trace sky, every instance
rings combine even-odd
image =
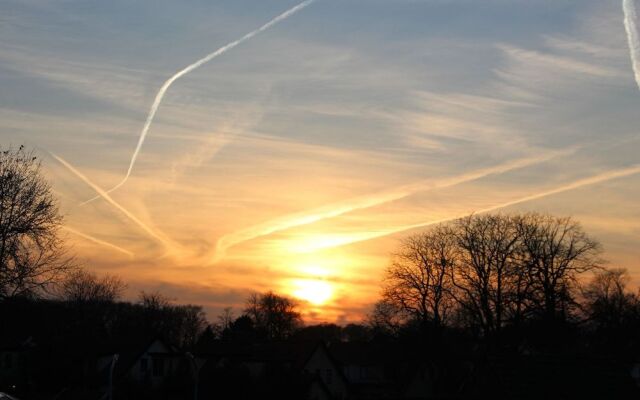
[[[300,299],[307,322],[358,322],[379,297],[384,270],[402,237],[473,212],[546,212],[575,218],[603,244],[609,265],[628,268],[636,285],[640,284],[640,135],[640,48],[635,11],[640,2],[613,0],[323,0],[300,2],[285,0],[139,0],[5,0],[0,3],[0,146],[24,144],[37,150],[66,220],[63,234],[85,268],[100,274],[118,274],[128,283],[127,296],[133,299],[140,290],[160,291],[179,302],[204,305],[211,320],[223,307],[232,306],[238,315],[248,294],[270,290]],[[220,49],[219,53],[191,70],[184,69]],[[149,116],[155,100],[158,112]]]

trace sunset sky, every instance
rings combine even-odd
[[[382,275],[400,238],[434,223],[482,211],[540,211],[573,216],[603,244],[610,264],[628,268],[640,285],[640,80],[636,83],[621,0],[315,0],[174,81],[163,98],[128,180],[116,191],[105,193],[124,179],[153,101],[164,82],[180,70],[255,30],[300,3],[287,0],[141,0],[5,0],[0,3],[0,145],[25,145],[37,149],[65,217],[65,236],[86,267],[98,273],[117,274],[127,281],[130,299],[141,290],[159,290],[178,301],[205,305],[211,320],[222,307],[233,306],[238,314],[249,292],[271,290],[301,299],[306,321],[357,322],[379,296]]]

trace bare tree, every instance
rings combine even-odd
[[[40,163],[32,152],[26,151],[22,146],[16,150],[11,148],[0,152],[0,298],[24,295],[34,295],[49,288],[51,284],[58,282],[72,267],[72,257],[67,256],[58,233],[63,220],[49,185],[42,176]]]
[[[547,322],[565,318],[568,309],[573,303],[577,277],[581,274],[597,268],[602,262],[600,257],[601,251],[601,245],[585,233],[580,224],[568,217],[556,217],[542,214],[533,213],[518,217],[517,222],[519,235],[522,243],[522,266],[528,272],[531,288],[534,294],[532,299],[538,311]]]
[[[184,348],[192,348],[196,343],[198,338],[207,327],[206,316],[201,306],[187,304],[183,305],[174,304],[174,300],[157,291],[151,292],[142,291],[139,296],[138,305],[141,306],[141,313],[140,317],[143,321],[145,330],[148,335],[160,336]]]
[[[198,339],[207,327],[207,322],[206,315],[202,307],[200,306],[188,304],[188,305],[173,306],[174,324],[179,327],[178,331],[179,343],[182,348],[193,348],[196,344]]]
[[[639,300],[637,296],[627,291],[627,286],[631,279],[626,269],[619,268],[615,269],[605,269],[597,270],[592,279],[586,286],[583,292],[585,307],[587,315],[591,321],[600,329],[606,329],[619,327],[623,326],[626,320],[633,317],[639,304]]]
[[[210,325],[211,330],[214,335],[221,338],[225,335],[225,331],[228,335],[229,330],[232,328],[235,318],[232,307],[225,307],[220,315],[217,316],[217,322]]]
[[[59,294],[62,299],[75,302],[114,302],[120,299],[127,286],[118,276],[106,275],[100,278],[96,274],[83,270],[76,270],[69,275],[60,285]]]
[[[245,312],[252,320],[256,329],[260,330],[266,335],[267,339],[274,340],[278,340],[287,338],[297,329],[302,325],[302,320],[297,308],[297,303],[290,298],[278,295],[272,292],[268,292],[263,294],[254,294],[249,297],[245,308]]]
[[[506,324],[517,325],[534,314],[548,321],[560,320],[575,310],[577,279],[581,274],[599,267],[600,245],[583,231],[579,224],[568,218],[531,213],[520,215],[493,214],[473,215],[405,239],[387,271],[383,287],[383,301],[424,322],[430,322],[437,326],[444,324],[454,308],[459,321],[477,326],[485,335],[497,337]]]
[[[460,253],[460,259],[454,274],[454,282],[460,294],[457,298],[459,303],[483,330],[487,334],[493,334],[499,332],[506,321],[507,309],[516,269],[515,260],[520,239],[511,216],[499,215],[475,215],[460,219],[456,224],[455,231],[457,243]]]
[[[144,309],[155,311],[159,311],[167,308],[171,306],[172,299],[168,297],[157,291],[151,292],[141,291],[138,298],[138,302]]]
[[[217,317],[218,318],[218,322],[222,331],[223,331],[230,328],[234,320],[234,315],[232,307],[225,307],[223,310],[222,314]]]
[[[374,332],[386,335],[397,336],[403,326],[407,324],[409,317],[406,311],[397,304],[383,300],[376,303],[375,304],[372,311],[367,317],[367,322]]]
[[[394,256],[391,266],[387,269],[383,289],[383,297],[384,301],[401,309],[423,323],[429,323],[436,327],[440,327],[445,324],[450,310],[453,306],[452,292],[453,288],[453,271],[455,266],[457,253],[455,238],[451,230],[443,226],[439,226],[432,230],[407,237],[402,242],[400,249]]]

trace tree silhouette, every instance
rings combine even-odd
[[[254,294],[249,297],[245,309],[245,314],[251,318],[256,329],[262,332],[268,340],[279,340],[287,338],[297,329],[301,326],[302,322],[300,314],[296,309],[298,304],[293,300],[287,297],[276,294],[272,292],[268,292],[263,294]]]
[[[516,269],[515,258],[520,237],[515,229],[513,218],[503,215],[474,215],[461,219],[455,223],[454,233],[459,251],[459,258],[454,275],[454,281],[459,293],[457,297],[459,303],[482,329],[485,334],[491,335],[499,333],[506,320],[509,301],[509,293],[512,288]]]
[[[578,275],[592,270],[598,267],[602,262],[600,258],[601,248],[600,244],[585,233],[580,224],[568,217],[561,217],[532,213],[517,218],[518,231],[521,237],[521,244],[523,259],[523,267],[528,274],[533,295],[532,299],[538,312],[547,323],[565,319],[567,310],[574,302],[574,293]]]
[[[159,292],[148,292],[142,291],[139,296],[137,305],[139,308],[139,313],[138,317],[140,325],[139,330],[143,332],[148,337],[159,337],[179,346],[186,349],[190,349],[195,346],[200,336],[208,326],[202,306],[188,304],[182,305],[174,304],[173,300]]]
[[[502,214],[472,215],[408,237],[401,242],[400,247],[387,271],[383,286],[383,301],[377,304],[372,315],[375,325],[390,332],[397,331],[398,319],[402,312],[413,320],[439,327],[447,324],[454,314],[458,324],[477,327],[485,336],[499,338],[501,330],[507,325],[517,326],[528,318],[535,317],[548,324],[564,321],[576,302],[577,276],[600,266],[600,245],[583,231],[580,225],[569,218],[560,218],[536,213],[508,215]]]
[[[439,327],[445,323],[453,306],[452,292],[453,288],[453,270],[456,259],[456,253],[455,238],[450,229],[441,226],[430,231],[410,236],[403,240],[399,251],[395,254],[392,265],[387,269],[384,284],[383,297],[387,305],[395,305],[418,320]],[[379,303],[376,308],[378,316],[384,319],[384,314],[390,312],[389,307],[385,307],[385,303]]]
[[[398,335],[404,325],[406,325],[411,315],[399,304],[390,299],[385,301],[384,299],[375,303],[372,311],[367,317],[368,324],[372,329],[375,334],[394,337]]]
[[[22,145],[17,150],[10,148],[0,152],[0,299],[15,296],[36,295],[60,280],[73,266],[72,259],[66,253],[58,233],[63,220],[49,185],[41,174],[40,163],[32,152],[27,152]]]
[[[60,285],[58,292],[60,298],[67,301],[74,302],[114,302],[121,297],[126,287],[125,283],[117,276],[106,275],[100,278],[93,273],[83,270],[76,270],[71,273]]]
[[[604,269],[597,271],[592,279],[586,286],[583,292],[585,300],[584,304],[588,317],[598,330],[603,331],[625,327],[631,320],[635,319],[639,304],[638,296],[627,291],[627,286],[630,281],[630,277],[626,269],[617,268],[615,269]]]

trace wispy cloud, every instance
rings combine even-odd
[[[224,147],[238,137],[246,134],[259,123],[264,114],[264,105],[259,101],[235,110],[232,114],[223,120],[213,132],[203,136],[199,136],[199,142],[193,151],[184,152],[178,159],[172,162],[171,175],[171,181],[175,184],[180,176],[181,176],[188,170],[198,168],[218,154]]]
[[[61,228],[73,234],[83,238],[98,245],[106,247],[119,252],[128,256],[132,258],[134,257],[134,253],[121,247],[114,244],[106,241],[87,234],[79,231],[68,226],[64,226]]]
[[[42,79],[49,85],[82,95],[84,99],[98,100],[106,104],[128,109],[136,110],[144,105],[145,77],[149,76],[149,71],[125,67],[114,63],[80,60],[75,57],[64,57],[59,54],[48,51],[39,51],[23,46],[3,42],[0,46],[0,59],[4,68],[10,69],[37,79]]]
[[[613,68],[602,65],[596,65],[573,58],[519,48],[507,45],[501,45],[500,47],[507,55],[520,62],[537,66],[548,67],[561,70],[578,75],[589,75],[597,77],[615,77],[620,76],[620,72]]]
[[[640,34],[638,28],[638,18],[634,0],[623,0],[624,21],[625,29],[626,30],[632,65],[636,82],[640,90]]]
[[[131,159],[130,164],[124,178],[115,186],[105,193],[110,193],[122,187],[128,180],[131,175],[139,154],[146,139],[150,127],[161,103],[169,87],[178,79],[230,50],[291,16],[314,2],[316,0],[306,0],[274,18],[259,28],[209,54],[201,59],[189,65],[172,76],[162,85],[155,98],[140,135],[139,140]],[[83,203],[84,205],[101,197],[97,196]]]
[[[318,222],[322,220],[332,218],[358,210],[364,209],[399,200],[419,192],[450,187],[477,180],[492,175],[504,173],[536,164],[542,163],[556,157],[573,153],[576,149],[572,148],[560,151],[553,151],[540,155],[518,159],[494,166],[480,169],[446,179],[424,181],[400,187],[384,192],[352,199],[343,203],[330,205],[306,213],[298,213],[280,218],[224,236],[218,240],[213,257],[213,263],[220,261],[225,255],[226,250],[241,243],[281,231]]]
[[[175,244],[163,234],[153,229],[143,222],[130,212],[114,200],[113,200],[109,194],[91,181],[83,174],[62,158],[52,153],[49,154],[72,173],[95,191],[105,200],[111,205],[118,210],[145,232],[152,237],[165,246],[166,250],[175,249]]]
[[[527,202],[536,200],[576,189],[638,174],[640,174],[640,165],[634,165],[629,167],[612,170],[577,180],[573,182],[551,189],[529,195],[474,211],[477,214],[490,212]],[[317,244],[312,244],[297,250],[306,252],[315,251],[325,248],[341,246],[354,243],[378,238],[414,229],[423,228],[454,220],[470,215],[469,213],[463,213],[449,217],[391,228],[337,235],[333,240],[325,240]]]
[[[616,58],[626,54],[625,50],[620,48],[607,46],[603,44],[594,42],[587,40],[583,40],[564,35],[544,35],[544,41],[546,45],[555,50],[567,53],[571,53],[595,57],[599,59],[605,59]]]

